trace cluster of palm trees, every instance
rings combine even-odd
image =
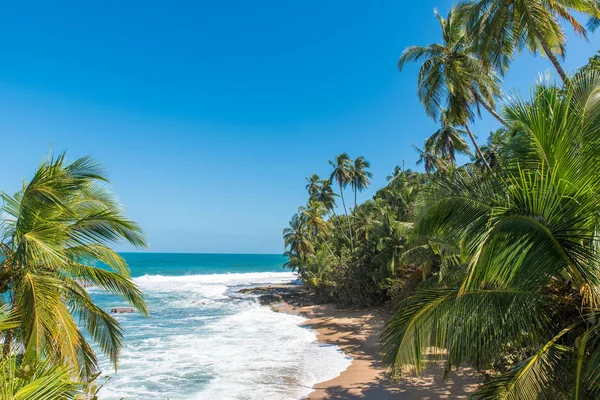
[[[394,374],[419,372],[437,358],[443,360],[446,371],[462,365],[473,365],[479,369],[492,371],[474,398],[482,399],[595,399],[600,397],[600,246],[600,175],[596,172],[600,161],[600,70],[570,78],[568,86],[561,88],[542,83],[532,91],[531,100],[515,99],[506,105],[502,114],[515,133],[491,140],[497,164],[492,174],[472,165],[459,168],[452,174],[441,174],[431,181],[422,199],[409,240],[421,254],[411,262],[428,271],[423,282],[412,296],[400,303],[398,311],[389,322],[382,338],[382,350]]]
[[[2,342],[2,352],[0,358],[0,399],[45,399],[68,398],[90,392],[91,383],[99,374],[97,357],[88,340],[92,339],[116,367],[123,344],[123,333],[117,321],[108,313],[96,305],[84,287],[92,285],[124,298],[142,314],[147,314],[147,309],[141,292],[130,279],[128,266],[123,258],[110,247],[114,242],[125,241],[137,247],[147,246],[140,227],[125,217],[119,202],[107,186],[108,181],[99,165],[88,156],[70,162],[62,155],[44,161],[27,184],[14,195],[3,194],[2,221],[0,232],[0,335]]]
[[[543,53],[551,62],[565,84],[569,79],[557,58],[565,56],[566,38],[562,23],[568,24],[581,36],[587,39],[587,29],[576,20],[577,12],[589,16],[588,29],[597,28],[600,15],[600,4],[594,0],[561,0],[553,1],[531,0],[481,0],[462,2],[452,7],[445,19],[435,10],[442,33],[442,42],[424,46],[412,46],[404,50],[398,62],[401,71],[407,62],[422,62],[418,77],[418,96],[429,116],[441,122],[441,129],[425,141],[423,148],[416,148],[419,154],[419,161],[428,172],[438,170],[443,172],[453,168],[455,153],[470,154],[462,137],[465,133],[472,143],[476,159],[486,168],[491,168],[475,139],[470,124],[481,107],[491,114],[503,126],[507,127],[506,121],[496,110],[496,103],[502,95],[501,80],[508,69],[515,53],[527,50],[534,54]]]
[[[369,170],[370,164],[362,155],[353,160],[344,152],[329,161],[332,171],[329,178],[321,179],[316,173],[307,179],[306,189],[309,196],[306,206],[301,206],[291,219],[288,227],[283,232],[286,254],[289,258],[288,267],[299,270],[307,282],[314,281],[310,274],[315,275],[311,267],[320,247],[325,247],[332,257],[339,258],[333,250],[329,241],[332,228],[339,229],[351,249],[354,249],[354,232],[352,216],[357,207],[357,194],[367,189],[371,182],[372,174]],[[344,194],[349,185],[354,195],[354,206],[349,214]],[[338,217],[335,212],[338,197],[341,199],[344,215]],[[338,189],[338,193],[334,191],[334,186]],[[320,269],[318,264],[315,269]]]
[[[600,64],[598,55],[571,77],[559,64],[567,46],[563,26],[570,26],[583,38],[599,24],[600,3],[590,0],[483,0],[458,3],[444,19],[436,12],[442,32],[442,42],[425,47],[408,47],[398,61],[400,70],[409,62],[422,62],[418,77],[418,96],[429,116],[440,121],[440,127],[418,151],[426,174],[419,174],[397,167],[388,178],[388,184],[367,201],[348,212],[342,190],[350,184],[355,194],[362,186],[352,182],[352,162],[343,154],[331,162],[335,172],[324,182],[314,175],[309,184],[310,203],[297,214],[286,231],[286,244],[291,263],[317,288],[325,286],[335,300],[367,305],[395,298],[399,309],[389,321],[381,338],[381,351],[394,376],[419,373],[426,367],[442,364],[446,372],[463,365],[473,365],[487,377],[473,398],[486,399],[600,399],[600,189],[600,96]],[[501,81],[516,54],[525,50],[548,57],[561,79],[558,84],[538,83],[527,100],[514,96],[497,109],[502,97]],[[501,124],[480,148],[470,127],[482,107]],[[311,201],[320,202],[329,197],[329,205],[313,213],[308,211]],[[473,162],[460,166],[455,159],[460,154],[473,156]],[[334,215],[336,197],[340,196],[345,215]],[[576,18],[588,16],[587,27]],[[339,187],[339,195],[330,188]]]
[[[399,63],[400,69],[407,61],[423,61],[419,74],[418,96],[431,117],[442,115],[442,127],[419,149],[421,162],[430,176],[416,206],[415,218],[401,260],[403,269],[421,270],[423,281],[400,304],[381,338],[381,350],[394,376],[417,373],[429,366],[442,364],[446,372],[466,364],[488,372],[474,399],[600,399],[600,327],[598,323],[600,298],[600,182],[597,170],[600,159],[600,72],[596,58],[571,77],[558,62],[566,50],[565,23],[585,38],[588,31],[575,17],[588,15],[588,30],[597,27],[600,5],[597,1],[479,0],[454,6],[445,20],[437,14],[443,33],[443,43],[405,49]],[[532,91],[529,99],[512,98],[497,112],[495,105],[501,96],[500,81],[515,54],[526,49],[547,56],[563,82],[559,85],[540,83]],[[492,133],[486,144],[479,149],[469,126],[480,106],[490,112],[502,126]],[[475,152],[475,163],[456,167],[454,153],[468,154],[460,140],[465,132],[471,139]]]
[[[400,260],[405,248],[407,233],[410,229],[419,190],[427,180],[422,175],[397,167],[388,178],[388,185],[378,191],[374,197],[361,204],[357,204],[357,193],[367,189],[372,179],[369,162],[362,156],[352,160],[343,152],[329,162],[332,169],[329,179],[321,179],[316,173],[307,179],[306,187],[309,197],[306,205],[299,208],[290,221],[283,233],[288,261],[286,266],[299,272],[305,284],[326,299],[359,306],[377,304],[386,299],[386,285],[391,277],[395,276],[401,264]],[[345,190],[350,186],[354,199],[354,206],[349,208],[346,203]],[[336,215],[337,199],[341,200],[342,214]]]

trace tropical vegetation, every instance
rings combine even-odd
[[[397,62],[401,72],[408,63],[418,62],[417,95],[429,116],[439,123],[439,129],[416,148],[419,173],[398,166],[387,178],[387,184],[366,201],[347,209],[344,194],[348,186],[356,196],[356,163],[344,152],[333,159],[330,180],[313,175],[306,205],[299,208],[284,233],[288,266],[298,271],[305,285],[326,301],[362,307],[386,303],[396,308],[381,337],[381,353],[394,378],[420,373],[428,367],[442,365],[446,373],[462,366],[473,366],[486,377],[473,398],[481,399],[600,399],[600,194],[600,95],[600,59],[598,55],[570,76],[559,63],[566,50],[565,26],[570,26],[583,38],[598,25],[600,13],[597,1],[481,0],[456,4],[444,18],[435,10],[442,34],[440,43],[408,47]],[[516,54],[525,50],[548,57],[559,76],[559,83],[541,79],[528,94],[504,96],[501,82]],[[481,109],[485,110],[500,124],[480,147],[472,128]],[[343,205],[343,215],[336,214],[338,198]],[[362,188],[367,189],[373,177],[370,173]],[[582,16],[588,19],[586,27],[577,20]]]
[[[29,182],[13,195],[3,193],[2,219],[0,241],[0,333],[3,345],[0,361],[0,399],[46,399],[69,398],[89,391],[89,385],[99,374],[98,358],[91,345],[90,340],[107,356],[116,368],[123,344],[123,333],[117,321],[104,310],[95,304],[85,287],[93,286],[123,298],[144,315],[147,309],[141,292],[130,279],[128,266],[123,258],[110,246],[122,240],[136,246],[146,246],[145,238],[139,226],[125,217],[122,207],[108,186],[108,181],[98,163],[86,156],[70,162],[62,155],[44,160]]]

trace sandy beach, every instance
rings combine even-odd
[[[295,287],[280,287],[275,290],[284,301],[273,305],[277,311],[303,315],[309,319],[304,324],[319,332],[318,341],[334,344],[340,347],[344,353],[353,359],[352,364],[336,378],[316,385],[308,399],[389,399],[424,400],[447,399],[467,399],[476,388],[481,379],[475,370],[467,368],[451,373],[446,381],[442,379],[443,372],[432,370],[417,378],[406,378],[399,382],[392,382],[387,377],[386,370],[377,356],[377,341],[386,319],[390,316],[389,312],[381,308],[369,310],[338,310],[334,304],[312,304],[312,299],[304,294],[302,289]]]

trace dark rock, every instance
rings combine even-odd
[[[281,295],[277,294],[263,294],[265,295],[261,295],[258,297],[260,305],[269,305],[274,303],[278,303],[283,301]]]
[[[134,308],[130,307],[116,307],[111,309],[111,313],[132,313],[136,311]]]

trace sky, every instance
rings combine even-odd
[[[436,123],[427,117],[416,96],[418,65],[409,65],[400,74],[395,65],[400,54],[408,45],[425,45],[440,41],[439,25],[432,12],[436,6],[445,15],[452,3],[446,0],[407,2],[395,0],[359,1],[286,1],[262,0],[182,1],[129,0],[28,2],[9,0],[0,3],[0,29],[2,60],[0,67],[0,189],[13,193],[49,153],[65,151],[70,159],[90,154],[102,163],[130,218],[142,224],[153,252],[283,253],[281,233],[294,211],[306,201],[305,178],[313,173],[329,176],[328,160],[345,151],[352,157],[363,155],[371,162],[374,178],[370,189],[359,195],[359,202],[370,198],[397,164],[415,169],[416,153],[411,145],[419,145],[436,130]],[[505,92],[526,94],[543,73],[555,74],[547,59],[519,54],[504,81]],[[567,58],[562,62],[567,71],[574,71],[600,48],[600,32],[587,42],[568,32]],[[497,123],[485,114],[473,127],[482,143]]]

